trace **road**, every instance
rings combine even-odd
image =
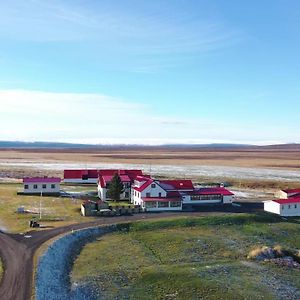
[[[0,286],[0,300],[27,300],[31,299],[32,293],[32,283],[34,267],[33,264],[33,258],[36,251],[41,245],[50,239],[61,234],[69,232],[73,230],[82,229],[90,227],[128,222],[151,219],[158,219],[177,216],[177,217],[190,216],[200,216],[212,214],[221,214],[233,212],[241,212],[250,211],[247,209],[233,206],[229,209],[217,212],[210,210],[198,212],[181,212],[150,214],[139,214],[131,216],[124,216],[109,218],[100,218],[95,221],[80,223],[52,229],[32,231],[25,234],[9,234],[0,232],[0,255],[3,261],[5,271]]]

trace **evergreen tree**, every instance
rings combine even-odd
[[[117,174],[119,173],[115,173],[109,185],[107,193],[108,197],[114,200],[115,201],[119,201],[120,199],[120,194],[124,192],[124,189],[123,184],[119,175]]]

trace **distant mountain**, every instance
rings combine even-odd
[[[275,145],[259,146],[247,144],[216,143],[208,144],[170,144],[151,146],[153,145],[146,145],[134,144],[130,145],[122,144],[107,145],[103,144],[89,144],[71,143],[49,142],[43,142],[39,141],[35,142],[8,141],[0,141],[0,149],[53,149],[108,149],[125,148],[129,149],[134,148],[158,148],[195,149],[231,149],[235,148],[244,149],[262,149],[269,150],[267,149],[282,150],[300,150],[300,144],[285,144]]]

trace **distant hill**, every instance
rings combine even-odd
[[[43,142],[39,141],[33,142],[9,141],[0,141],[0,149],[65,149],[116,149],[125,148],[129,149],[136,148],[156,148],[193,149],[232,149],[237,148],[246,150],[247,149],[283,150],[300,150],[300,144],[285,144],[273,145],[261,146],[241,144],[222,143],[202,144],[170,144],[153,146],[149,145],[133,145],[117,144],[113,145],[97,144],[98,145],[92,144],[68,143],[52,142]]]

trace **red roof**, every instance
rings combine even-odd
[[[284,189],[286,190],[281,190],[284,192],[289,194],[294,193],[300,193],[300,189]]]
[[[101,187],[106,187],[107,183],[111,182],[111,181],[113,177],[112,175],[104,175],[99,177],[99,182]],[[119,175],[120,178],[122,183],[128,182],[132,182],[131,181],[128,175]]]
[[[177,201],[181,201],[181,198],[167,198],[151,197],[142,197],[142,200],[146,202],[155,201],[163,202],[167,202],[172,201],[172,202]]]
[[[218,188],[202,188],[196,189],[193,191],[192,192],[188,192],[188,194],[193,195],[220,195],[227,196],[234,195],[233,193],[226,189],[222,187]]]
[[[145,189],[153,182],[155,181],[151,179],[148,179],[147,181],[143,183],[140,187],[133,187],[133,189],[139,192],[141,192]]]
[[[61,181],[61,178],[55,177],[33,177],[31,178],[23,178],[23,183],[57,183]]]
[[[179,191],[171,191],[167,192],[167,197],[181,197],[181,195]]]
[[[99,175],[104,175],[113,176],[116,172],[120,175],[128,175],[131,180],[134,180],[137,176],[142,175],[142,170],[127,170],[107,169],[98,170],[96,169],[83,169],[79,170],[64,170],[64,179],[82,179],[83,174],[84,175],[88,176],[88,178],[98,178]]]
[[[159,181],[159,184],[163,189],[168,190],[193,190],[194,188],[193,184],[191,180],[161,180],[163,181]]]
[[[296,203],[300,203],[300,197],[291,197],[287,199],[281,199],[271,200],[273,201],[280,204],[287,204]]]

